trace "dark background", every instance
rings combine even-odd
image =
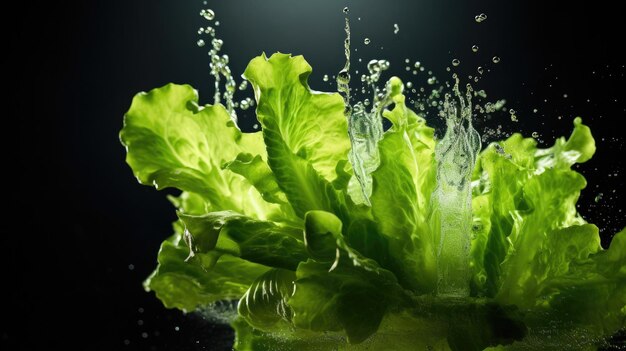
[[[335,74],[343,64],[343,7],[349,5],[356,59],[387,58],[392,62],[392,71],[405,77],[404,59],[419,60],[441,78],[450,76],[445,70],[454,57],[462,60],[458,69],[466,75],[482,64],[492,69],[478,85],[495,99],[506,98],[508,107],[517,109],[520,123],[512,123],[505,114],[490,121],[492,127],[502,124],[504,132],[538,132],[550,144],[555,136],[570,134],[572,117],[580,114],[593,130],[599,150],[593,160],[579,168],[590,182],[581,200],[580,210],[585,218],[601,227],[604,246],[624,224],[624,131],[620,125],[625,115],[624,87],[625,60],[617,51],[624,43],[623,19],[612,1],[597,1],[585,5],[555,1],[367,0],[337,1],[249,0],[211,1],[204,7],[200,0],[111,0],[107,1],[23,2],[18,10],[4,10],[4,79],[8,92],[3,123],[4,189],[9,193],[1,237],[2,297],[0,343],[2,350],[62,349],[107,350],[228,350],[231,333],[226,327],[216,326],[196,316],[182,316],[181,312],[165,310],[154,296],[143,291],[141,281],[152,271],[160,242],[170,234],[170,223],[176,217],[164,194],[138,184],[124,161],[125,153],[117,138],[123,115],[135,93],[172,82],[189,83],[199,89],[202,103],[210,102],[212,82],[208,73],[208,49],[196,47],[198,26],[208,24],[197,15],[202,7],[214,9],[221,24],[217,35],[225,40],[223,52],[230,55],[232,70],[239,76],[249,59],[263,52],[281,51],[304,55],[314,68],[310,83],[316,90],[332,90],[333,86],[322,81],[323,74]],[[477,25],[473,17],[484,11],[489,19]],[[243,128],[250,128],[252,116],[241,116]],[[493,55],[501,56],[500,64],[489,64]],[[476,55],[469,50],[474,43],[481,47]],[[393,23],[400,25],[399,35],[393,35]],[[362,44],[365,37],[372,38],[369,46]],[[10,18],[19,25],[5,25]]]

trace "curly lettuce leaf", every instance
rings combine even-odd
[[[302,238],[302,229],[279,225],[272,222],[258,220],[230,211],[222,211],[220,212],[213,212],[200,216],[188,215],[179,213],[179,217],[185,227],[185,233],[190,244],[192,256],[198,253],[209,253],[213,252],[226,253],[236,257],[240,257],[248,261],[273,267],[295,270],[299,263],[308,259]]]
[[[399,261],[394,265],[402,270],[396,272],[402,284],[419,293],[434,291],[436,284],[436,260],[433,239],[427,223],[428,201],[435,184],[432,130],[424,125],[424,121],[405,106],[405,96],[401,93],[402,81],[392,78],[390,86],[395,107],[392,111],[385,111],[385,117],[394,123],[392,127],[384,133],[383,139],[378,144],[380,152],[380,167],[372,173],[373,189],[371,200],[373,217],[379,228],[380,233],[388,239],[389,243],[390,256]]]
[[[144,93],[137,94],[124,118],[124,127],[120,133],[120,138],[127,151],[127,161],[137,178],[142,184],[153,185],[158,189],[172,187],[201,195],[207,201],[212,211],[232,210],[264,219],[284,215],[277,205],[267,203],[260,194],[244,177],[222,168],[223,163],[234,160],[240,152],[252,153],[267,158],[261,133],[242,133],[233,122],[225,108],[220,105],[197,106],[198,96],[196,91],[188,85],[169,84],[163,87]]]
[[[217,301],[239,299],[246,291],[251,283],[260,275],[266,272],[269,268],[261,265],[255,264],[227,254],[217,256],[209,254],[198,254],[192,260],[187,260],[189,249],[184,243],[179,233],[164,241],[158,255],[158,267],[144,283],[145,290],[154,292],[167,308],[176,308],[186,311],[193,311],[197,308],[209,305]]]
[[[244,77],[252,83],[257,101],[257,117],[262,126],[262,132],[268,155],[268,164],[275,175],[279,186],[286,195],[298,216],[302,218],[307,211],[314,210],[341,211],[343,203],[331,183],[338,176],[336,170],[338,163],[347,161],[347,154],[350,146],[347,134],[347,123],[343,114],[343,101],[339,95],[312,91],[308,85],[307,80],[312,70],[302,56],[293,57],[289,55],[276,53],[268,59],[265,55],[253,59],[245,70]]]

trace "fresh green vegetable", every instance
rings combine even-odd
[[[125,117],[121,138],[128,152],[127,161],[142,184],[181,189],[182,195],[170,199],[179,212],[173,235],[160,248],[157,270],[144,282],[147,290],[154,291],[166,307],[190,311],[221,301],[239,300],[238,317],[234,322],[237,350],[386,350],[593,349],[626,324],[626,230],[616,234],[608,250],[600,246],[598,228],[588,223],[576,212],[576,202],[587,181],[570,166],[589,160],[596,148],[588,127],[577,117],[570,139],[559,138],[551,149],[538,149],[535,140],[516,134],[481,151],[472,178],[471,297],[437,296],[436,234],[431,232],[429,221],[432,193],[437,184],[434,130],[405,105],[401,89],[392,89],[394,108],[383,115],[393,123],[379,144],[380,165],[373,175],[372,207],[352,201],[349,179],[353,176],[348,157],[350,146],[342,98],[337,94],[313,92],[307,84],[311,69],[302,56],[276,55],[253,58],[244,74],[254,88],[261,131],[242,134],[222,105],[199,106],[197,93],[191,86],[171,84],[136,96]]]

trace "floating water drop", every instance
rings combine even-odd
[[[211,9],[204,9],[200,11],[200,16],[204,17],[205,19],[210,21],[214,19],[215,18],[215,14],[213,10]]]
[[[459,66],[460,62],[460,60],[455,58],[455,59],[452,60],[452,65],[456,67],[457,66]]]
[[[478,52],[479,48],[477,45],[473,45],[472,47],[472,51],[474,52]]]
[[[347,15],[349,13],[349,9],[347,6],[343,8],[343,13]]]
[[[323,77],[323,81],[325,82],[329,81],[329,77],[326,73]]]
[[[532,132],[531,134],[534,139],[535,137],[535,139],[539,137],[539,136],[538,132]]]
[[[417,60],[414,64],[415,69],[416,68],[420,68],[421,67],[421,63],[418,61]]]
[[[477,66],[477,72],[482,75],[484,72],[484,71],[483,67],[479,66],[478,68]]]
[[[367,45],[369,45],[371,41],[369,38],[365,38],[364,40],[364,44]]]
[[[475,16],[475,21],[478,23],[480,23],[486,20],[487,19],[487,15],[483,13],[480,14]]]
[[[405,63],[409,64],[410,63],[410,59],[406,58],[405,61]]]
[[[197,32],[199,35],[204,34],[205,30],[205,29],[204,27],[200,27]]]
[[[500,62],[500,57],[496,56],[495,55],[492,59],[492,62],[497,64],[498,63]]]
[[[248,81],[247,80],[243,80],[240,84],[238,88],[238,89],[242,91],[247,89],[248,85]]]
[[[224,42],[220,39],[215,38],[215,39],[212,40],[212,47],[217,51],[221,50],[223,43]]]
[[[399,30],[399,26],[396,22],[394,25],[394,34],[398,34],[400,29]]]
[[[594,199],[595,202],[597,203],[601,201],[603,197],[603,193],[599,193]]]
[[[430,85],[434,85],[436,82],[436,78],[434,77],[429,77],[427,81],[428,84]]]
[[[413,87],[413,83],[409,81],[409,82],[406,83],[406,87],[410,89],[411,88]]]
[[[196,44],[197,44],[198,47],[204,47],[206,44],[204,40],[203,39],[199,39]]]

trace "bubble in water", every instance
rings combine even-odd
[[[480,14],[475,16],[475,21],[478,23],[480,23],[486,20],[487,19],[487,15],[483,13]]]
[[[205,28],[204,27],[200,27],[197,32],[199,35],[203,34],[205,32]]]
[[[492,62],[497,64],[498,63],[500,62],[500,58],[497,56],[495,56],[492,58]]]
[[[343,12],[344,14],[348,14],[349,13],[349,9],[347,6],[343,8]]]
[[[514,109],[510,109],[509,112],[511,116],[511,121],[516,122],[518,122],[518,119],[516,115],[516,111]]]
[[[329,77],[326,73],[323,77],[323,81],[325,82],[329,81]]]
[[[538,132],[532,132],[532,134],[531,134],[533,138],[538,138],[539,136]]]
[[[460,60],[455,58],[455,59],[452,60],[452,65],[454,66],[458,66],[460,64]]]
[[[215,26],[220,26],[220,22],[218,21],[216,21],[215,24]]]
[[[478,52],[479,48],[477,45],[473,45],[472,47],[472,51],[474,52]]]
[[[409,64],[410,63],[410,59],[406,58],[405,61],[405,63]]]
[[[482,75],[484,72],[484,71],[483,67],[479,66],[478,68],[477,66],[477,72]]]
[[[409,81],[409,82],[406,83],[406,87],[408,88],[412,88],[413,87],[413,83]]]
[[[211,9],[204,9],[200,11],[200,16],[204,17],[207,20],[212,20],[215,18],[215,14],[213,10]]]
[[[371,41],[369,38],[365,38],[364,40],[364,44],[367,45],[369,45]]]
[[[421,64],[419,61],[417,61],[414,63],[414,67],[416,68],[420,68]]]
[[[396,22],[394,25],[394,34],[398,34],[400,29],[399,30],[399,26]]]
[[[436,78],[434,77],[429,77],[427,81],[428,84],[430,85],[434,85],[436,82]]]
[[[206,43],[205,42],[203,39],[199,39],[197,42],[197,46],[200,47],[204,47]]]

